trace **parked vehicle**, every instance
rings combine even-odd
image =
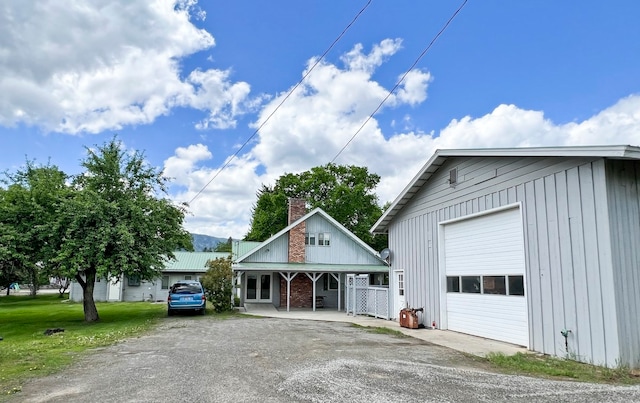
[[[189,281],[185,280],[174,283],[170,288],[167,301],[168,311],[168,315],[171,316],[180,311],[194,311],[203,315],[206,313],[206,297],[202,285],[196,281]]]

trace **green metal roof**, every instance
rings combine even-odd
[[[338,273],[387,273],[389,269],[386,265],[365,265],[323,264],[301,263],[237,263],[232,265],[233,271],[270,271],[293,272],[321,272],[325,273],[329,272]]]
[[[226,258],[231,254],[224,252],[173,252],[177,260],[167,262],[162,272],[206,272],[206,265],[207,261],[216,259],[217,258]]]

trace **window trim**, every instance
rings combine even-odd
[[[139,276],[134,276],[136,275],[132,276],[127,276],[128,281],[127,284],[128,286],[133,287],[137,287],[141,285],[141,281]]]
[[[308,246],[316,246],[316,234],[307,232],[306,234],[305,232],[305,245]]]
[[[526,297],[526,288],[523,274],[514,274],[510,275],[492,274],[482,275],[473,274],[469,275],[461,275],[445,276],[445,294],[467,294],[500,296],[511,297]],[[485,277],[500,277],[504,278],[505,286],[505,293],[491,293],[485,292]],[[462,278],[465,277],[480,277],[480,288],[479,292],[464,292]],[[510,278],[521,278],[522,288],[522,293],[515,294],[511,292],[510,285]],[[458,285],[457,290],[450,291],[449,283],[449,279],[453,279],[457,278]]]
[[[331,233],[327,232],[319,232],[317,235],[318,243],[317,241],[318,246],[323,246],[327,247],[331,246]]]

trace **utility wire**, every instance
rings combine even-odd
[[[353,135],[334,157],[331,161],[333,164],[336,160],[355,138],[360,133],[364,127],[380,109],[382,106],[400,85],[404,81],[406,77],[415,67],[425,54],[429,51],[432,46],[441,35],[464,7],[468,0],[464,0],[463,2],[448,20],[442,28],[435,36],[410,67],[404,74],[375,109],[367,118]]]
[[[241,146],[214,175],[196,194],[188,203],[189,205],[200,196],[205,189],[219,176],[221,172],[229,166],[233,159],[235,159],[242,150],[259,132],[262,128],[288,99],[292,94],[304,81],[316,67],[325,57],[350,28],[370,5],[373,0],[369,0],[361,10],[356,15],[352,20],[343,30],[339,35],[316,61],[311,67],[287,94],[281,101],[252,134]]]

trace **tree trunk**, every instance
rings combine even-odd
[[[85,322],[94,322],[99,321],[99,317],[98,313],[93,296],[94,287],[95,283],[96,273],[95,269],[90,269],[85,272],[86,276],[86,280],[80,281],[82,280],[81,276],[77,275],[76,278],[82,287],[83,291],[83,305],[85,320]]]

